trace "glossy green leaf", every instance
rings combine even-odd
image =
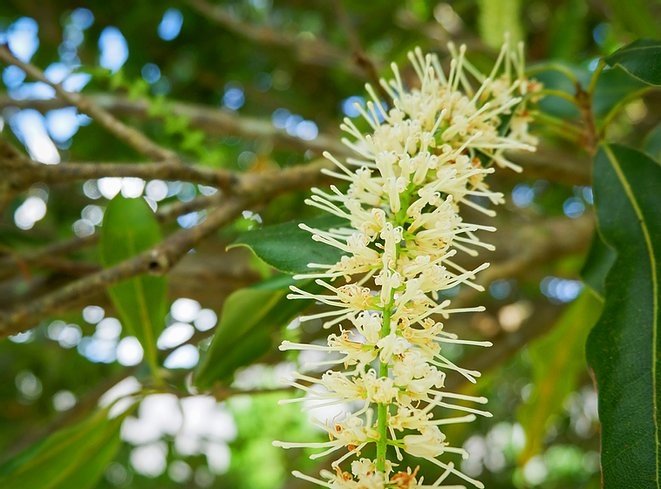
[[[328,264],[337,262],[342,254],[339,249],[312,240],[310,233],[299,228],[297,222],[289,222],[265,227],[244,233],[229,247],[242,246],[249,247],[258,257],[271,266],[285,273],[301,273],[309,271],[307,263],[319,263]],[[343,226],[346,222],[334,216],[324,216],[304,221],[309,226],[316,229],[326,230]]]
[[[649,85],[638,79],[630,76],[625,70],[618,66],[615,68],[603,71],[599,76],[592,99],[592,106],[595,117],[600,118],[605,116],[620,103],[641,92],[641,90],[649,89]]]
[[[4,489],[80,489],[93,488],[115,456],[121,444],[120,433],[121,423],[128,412],[108,420],[108,410],[104,409],[96,412],[90,417],[74,425],[58,431],[0,466],[0,486]]]
[[[605,294],[605,280],[617,256],[614,250],[606,244],[599,233],[595,231],[589,252],[580,274],[585,282],[599,299],[603,302]]]
[[[593,294],[584,291],[575,302],[569,306],[550,333],[531,344],[528,349],[533,368],[533,388],[527,400],[519,409],[518,418],[526,434],[526,445],[518,460],[523,465],[531,458],[542,451],[545,437],[554,417],[562,412],[565,399],[577,386],[580,376],[586,372],[587,367],[584,355],[585,342],[590,330],[595,323],[601,310],[601,304]]]
[[[631,75],[648,84],[653,85],[661,85],[661,41],[642,39],[634,42],[620,49],[611,55],[605,58],[606,63],[611,66],[619,65]]]
[[[157,365],[156,341],[164,326],[167,302],[167,282],[165,277],[159,276],[144,275],[130,279],[109,287],[108,291],[114,306],[117,310],[127,333],[138,338],[143,347],[147,361],[154,370]],[[109,204],[106,210],[100,237],[101,261],[105,267],[110,267],[134,256],[160,243],[162,238],[160,229],[153,212],[144,199],[128,199],[118,195]]]
[[[602,425],[602,476],[605,489],[638,488],[660,488],[661,484],[659,471],[661,466],[661,411],[659,406],[661,387],[661,337],[660,333],[661,221],[659,193],[661,186],[661,164],[636,150],[617,145],[605,145],[600,148],[594,163],[594,190],[599,230],[605,242],[617,252],[617,257],[605,280],[605,301],[602,315],[589,336],[587,346],[588,361],[594,371],[599,395],[599,414]]]
[[[231,380],[234,373],[238,368],[248,365],[274,349],[279,338],[278,332],[292,320],[304,309],[310,305],[308,301],[290,300],[285,297],[289,292],[289,285],[295,282],[289,277],[260,284],[254,287],[239,290],[230,295],[225,302],[220,320],[208,351],[196,371],[193,384],[202,389],[208,389],[215,383],[225,383]],[[319,286],[308,283],[306,288]]]

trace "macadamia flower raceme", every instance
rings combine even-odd
[[[295,471],[293,475],[327,488],[455,488],[484,485],[459,471],[456,462],[469,455],[446,439],[443,429],[448,424],[470,422],[478,415],[491,416],[483,407],[487,399],[445,391],[446,373],[453,371],[474,383],[481,373],[457,365],[444,356],[443,345],[452,344],[486,347],[490,342],[463,340],[443,330],[443,320],[456,313],[484,310],[480,307],[453,308],[449,300],[439,300],[438,292],[461,285],[483,290],[473,280],[489,263],[465,270],[456,258],[463,252],[474,256],[493,247],[477,238],[476,231],[494,231],[494,227],[465,222],[460,212],[465,205],[492,217],[491,205],[503,202],[503,195],[489,190],[484,178],[497,166],[520,170],[505,157],[508,150],[534,150],[534,139],[527,134],[528,116],[524,103],[531,83],[523,76],[522,47],[513,52],[506,44],[488,77],[480,73],[464,57],[465,48],[449,47],[453,58],[446,73],[436,56],[414,51],[408,55],[418,79],[415,87],[406,87],[396,65],[392,66],[394,79],[380,82],[392,101],[386,108],[372,87],[366,86],[371,99],[360,112],[370,130],[362,132],[348,117],[340,127],[350,136],[342,141],[355,153],[343,163],[326,153],[337,169],[325,172],[348,184],[346,191],[331,185],[329,192],[314,188],[307,204],[347,220],[348,226],[327,231],[300,226],[310,232],[313,239],[342,250],[344,256],[335,264],[310,264],[311,271],[299,278],[314,278],[326,291],[317,295],[293,286],[290,299],[309,299],[331,307],[301,320],[321,319],[331,331],[324,346],[282,342],[281,350],[328,352],[328,370],[321,376],[299,373],[291,381],[319,406],[350,406],[343,416],[317,424],[328,433],[329,441],[316,443],[274,442],[284,448],[312,447],[320,450],[312,458],[333,455],[332,470],[322,470],[318,478]],[[416,467],[401,467],[404,452],[439,466],[441,476],[427,481]]]

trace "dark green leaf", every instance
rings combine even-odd
[[[605,58],[606,63],[611,66],[619,65],[631,75],[648,84],[653,85],[661,85],[661,41],[644,39],[634,42],[620,49],[611,55]]]
[[[518,418],[526,434],[526,445],[519,457],[521,464],[525,464],[529,459],[542,451],[544,440],[554,416],[562,413],[565,399],[576,387],[580,376],[585,373],[587,365],[583,354],[588,333],[596,321],[602,306],[593,295],[584,291],[574,303],[570,305],[549,334],[531,344],[528,349],[533,368],[533,388],[527,400],[519,409]]]
[[[156,341],[163,328],[166,314],[167,284],[165,277],[146,275],[133,278],[109,287],[108,292],[127,332],[138,338],[144,349],[146,358],[150,366],[155,369],[157,362]],[[161,242],[161,231],[152,211],[143,199],[128,199],[118,195],[109,204],[106,210],[100,238],[101,261],[105,267],[112,266],[132,257]]]
[[[599,230],[605,242],[617,252],[617,258],[606,278],[604,311],[590,334],[587,345],[588,360],[595,373],[599,395],[599,413],[602,426],[602,475],[605,489],[638,488],[659,488],[661,460],[659,393],[661,389],[661,337],[660,333],[661,221],[659,210],[659,190],[661,186],[661,165],[638,151],[617,145],[606,145],[601,147],[595,159],[594,188]]]
[[[98,411],[91,417],[59,431],[0,466],[0,486],[4,489],[83,489],[95,487],[97,482],[104,472],[119,448],[121,442],[119,433],[122,422],[128,411],[112,419],[108,419],[108,409]]]
[[[297,222],[286,223],[269,226],[242,234],[237,239],[230,247],[239,246],[247,246],[261,259],[269,265],[285,273],[302,273],[310,271],[307,263],[316,263],[329,264],[337,262],[342,255],[341,251],[325,244],[313,241],[310,233],[299,228]],[[346,222],[334,216],[325,216],[308,220],[306,224],[313,228],[325,230],[344,226]]]
[[[289,292],[288,286],[294,282],[289,277],[263,283],[255,287],[238,290],[229,296],[225,302],[219,324],[206,356],[197,369],[194,380],[195,385],[203,390],[209,388],[216,382],[226,382],[230,380],[237,368],[250,364],[269,351],[273,350],[278,339],[278,331],[289,323],[297,314],[310,305],[308,301],[290,300],[285,297]],[[308,283],[306,288],[319,286]]]
[[[581,275],[586,283],[602,302],[605,294],[605,279],[615,260],[616,254],[614,250],[606,244],[598,232],[595,231],[588,255],[581,271]]]
[[[661,160],[661,124],[657,124],[646,136],[644,142],[644,151],[654,159],[657,160]]]
[[[632,77],[619,66],[613,69],[606,70],[599,75],[592,100],[592,106],[594,114],[598,118],[606,116],[611,110],[623,101],[644,89],[649,89],[649,85],[638,79]]]

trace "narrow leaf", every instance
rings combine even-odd
[[[599,414],[602,425],[602,476],[605,489],[638,488],[660,488],[661,446],[661,413],[659,405],[661,388],[661,339],[660,333],[661,221],[659,210],[659,189],[661,185],[661,165],[639,151],[616,145],[605,145],[600,148],[594,163],[594,188],[599,230],[605,242],[617,252],[617,257],[605,281],[605,301],[602,315],[589,336],[587,346],[588,361],[595,374],[599,395]]]
[[[238,290],[229,296],[226,300],[216,332],[206,355],[195,373],[194,382],[198,388],[207,389],[217,382],[223,383],[229,381],[237,369],[250,364],[268,352],[273,350],[278,339],[278,331],[292,320],[305,308],[309,306],[309,302],[288,300],[286,296],[289,292],[288,285],[294,282],[289,278],[285,281],[271,282],[261,284],[255,287]],[[307,288],[319,286],[308,283]]]
[[[286,223],[268,226],[241,234],[229,248],[237,246],[245,246],[249,248],[261,259],[269,265],[283,272],[292,274],[309,271],[308,263],[318,263],[329,264],[337,262],[342,254],[338,249],[312,240],[310,233],[299,228],[297,222]],[[312,228],[324,230],[342,227],[346,222],[334,216],[325,216],[309,220],[305,223]]]
[[[620,49],[604,59],[609,66],[620,66],[631,75],[650,85],[661,85],[661,41],[644,39],[634,42]]]
[[[108,292],[127,332],[137,338],[143,347],[147,361],[154,370],[157,365],[156,341],[163,328],[166,312],[167,282],[165,277],[145,275],[130,279],[109,287]],[[128,199],[118,195],[109,204],[106,210],[100,237],[101,260],[104,266],[108,267],[122,262],[161,242],[161,231],[152,211],[143,199]]]
[[[576,387],[580,376],[586,372],[587,367],[583,353],[588,333],[596,321],[601,309],[601,304],[594,295],[585,291],[567,309],[549,334],[531,344],[528,349],[533,368],[533,390],[525,403],[521,407],[518,413],[518,418],[526,434],[526,445],[519,457],[520,465],[524,464],[532,457],[542,451],[545,437],[554,417],[562,412],[565,399]]]
[[[121,443],[119,431],[123,420],[130,410],[112,419],[108,419],[108,410],[104,409],[96,412],[90,417],[73,426],[68,427],[59,431],[0,466],[0,486],[4,489],[85,489],[94,487],[117,452]]]

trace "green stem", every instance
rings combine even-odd
[[[596,89],[596,87],[599,77],[604,69],[606,65],[605,60],[601,59],[598,64],[592,75],[587,89],[587,93],[591,96],[593,96]]]
[[[577,105],[577,103],[574,95],[564,91],[556,89],[543,89],[537,94],[544,97],[551,96],[560,98],[572,104],[573,105]]]
[[[644,87],[626,96],[611,108],[609,111],[601,120],[598,128],[601,136],[604,131],[613,120],[631,101],[641,97],[641,95],[650,90],[651,90],[651,87]]]
[[[546,126],[547,129],[564,138],[575,143],[579,141],[581,135],[580,128],[575,125],[570,121],[558,118],[549,114],[540,112],[536,114],[536,121],[541,124]]]
[[[380,472],[385,472],[387,456],[388,428],[388,424],[389,404],[377,404],[377,429],[379,437],[376,443],[376,470]],[[391,323],[392,307],[394,299],[394,291],[383,311],[383,322],[380,337],[383,338],[389,335],[391,330]],[[379,377],[387,377],[389,373],[389,364],[379,361]]]
[[[557,62],[550,62],[548,63],[540,63],[534,66],[528,67],[526,70],[526,75],[530,77],[536,74],[548,71],[556,71],[561,73],[571,81],[574,86],[579,82],[578,77],[574,73],[569,67]]]

